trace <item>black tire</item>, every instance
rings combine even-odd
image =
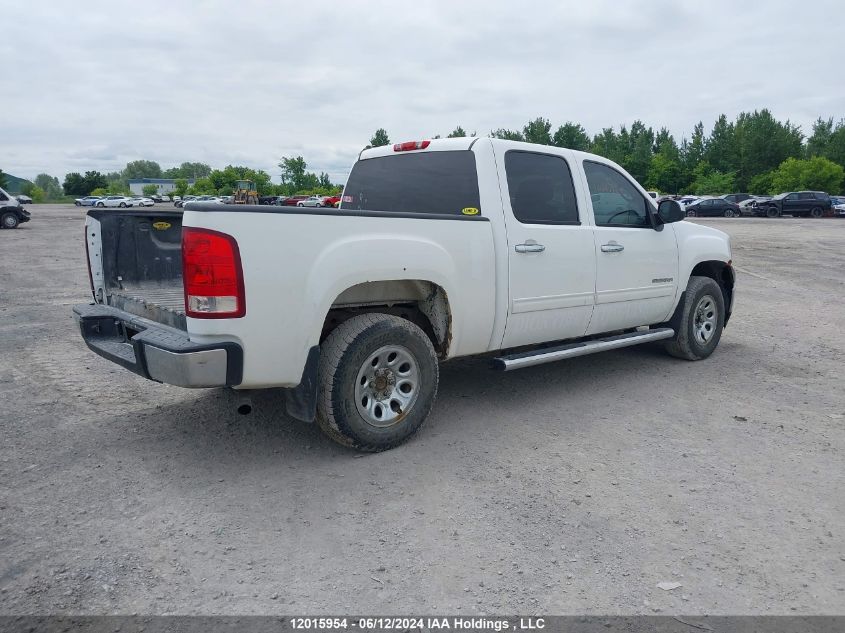
[[[689,210],[687,211],[686,212],[686,217],[696,217],[697,215],[696,211],[694,210]]]
[[[772,206],[771,206],[766,209],[766,217],[771,218],[775,218],[780,216],[780,214],[777,208]]]
[[[823,217],[824,213],[821,207],[813,207],[810,211],[809,216],[810,214],[810,217],[818,219]]]
[[[100,202],[99,202],[95,205],[98,207],[103,208],[105,206],[104,203]]]
[[[321,346],[316,420],[320,428],[328,437],[342,445],[366,452],[378,452],[397,446],[415,434],[427,417],[435,400],[439,377],[439,368],[435,351],[427,335],[415,324],[396,316],[372,313],[354,317],[341,324],[325,340]],[[406,413],[399,412],[398,420],[386,426],[377,426],[363,417],[356,402],[356,389],[359,375],[370,357],[383,347],[399,346],[410,354],[417,366],[419,377],[416,396]]]
[[[79,206],[78,207],[82,206],[80,202],[76,201],[75,204],[75,206]]]
[[[16,214],[8,212],[1,215],[0,218],[0,226],[5,229],[12,229],[16,228],[19,224],[19,220]]]
[[[118,204],[120,208],[124,208],[126,207],[126,203],[122,202]]]
[[[669,340],[665,345],[667,352],[673,356],[688,360],[700,360],[710,356],[719,343],[724,325],[725,304],[721,288],[717,282],[708,277],[692,276],[686,289],[680,322],[675,337]],[[711,329],[710,338],[704,342],[697,336],[699,316],[698,309],[707,305],[705,298],[711,299],[712,312],[715,323]]]

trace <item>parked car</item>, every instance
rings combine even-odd
[[[75,199],[75,206],[93,206],[102,197],[98,196],[89,196],[91,195]]]
[[[0,226],[4,229],[12,229],[17,227],[22,223],[30,221],[31,216],[30,212],[24,209],[20,201],[4,190],[0,187]]]
[[[32,198],[26,195],[20,194],[14,197],[22,204],[30,204],[33,202]]]
[[[121,208],[133,206],[134,200],[129,197],[118,195],[104,196],[95,202],[94,206],[99,207],[119,207]]]
[[[296,206],[303,207],[321,207],[326,206],[323,201],[324,201],[324,196],[310,196],[306,198],[298,201],[297,200]]]
[[[791,215],[795,217],[806,217],[821,218],[832,211],[831,197],[826,193],[814,191],[801,191],[799,192],[786,192],[775,196],[770,200],[758,203],[755,208],[756,214],[772,218],[784,215]]]
[[[325,207],[337,207],[341,199],[341,194],[337,194],[332,196],[328,196],[324,198],[323,202]]]
[[[191,202],[198,202],[207,203],[224,204],[217,196],[207,195],[202,195],[200,196],[196,196],[189,200],[185,199],[182,205],[183,206]]]
[[[699,199],[697,196],[682,196],[678,201],[682,206],[686,207],[686,206],[695,202]]]
[[[160,194],[156,194],[149,197],[156,203],[170,202],[172,198],[168,195]]]
[[[685,209],[687,217],[741,217],[741,212],[738,205],[721,198],[702,198],[693,203],[686,206]]]
[[[831,201],[835,215],[841,217],[845,217],[845,197],[831,197]]]
[[[651,190],[652,191],[647,191],[647,193],[653,200],[657,201],[661,196],[659,192]]]
[[[266,196],[259,196],[258,201],[259,205],[275,205],[278,197],[274,195],[268,195]]]
[[[284,199],[282,203],[283,206],[298,206],[298,202],[308,199],[308,196],[300,195],[296,195],[294,196],[290,196]]]
[[[739,204],[744,201],[748,200],[752,198],[751,194],[743,193],[733,193],[731,194],[727,194],[719,197],[725,200],[732,203]]]
[[[285,388],[286,409],[295,419],[314,420],[335,441],[367,452],[393,448],[413,435],[429,414],[437,391],[440,360],[477,355],[495,355],[495,366],[506,371],[642,343],[662,341],[671,355],[697,361],[711,356],[732,313],[735,280],[729,236],[713,228],[685,221],[679,203],[667,199],[656,208],[647,192],[620,166],[603,157],[564,149],[490,138],[455,138],[403,143],[362,151],[348,176],[341,214],[311,215],[303,207],[275,211],[270,207],[211,210],[197,205],[167,216],[161,230],[149,231],[151,219],[161,220],[161,212],[123,214],[90,210],[85,229],[94,304],[73,307],[83,339],[95,353],[151,380],[187,387]],[[139,245],[114,258],[98,254],[118,252],[118,241],[131,238]],[[185,296],[184,310],[175,310],[163,297]],[[181,252],[182,266],[156,264]],[[141,278],[149,282],[127,288],[124,280]]]
[[[187,195],[183,197],[176,196],[174,198],[174,206],[181,208],[186,203],[194,199],[198,196],[191,195]]]
[[[139,196],[133,196],[132,198],[133,202],[133,206],[145,207],[148,206],[154,206],[155,202],[152,198]]]

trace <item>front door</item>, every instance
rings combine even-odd
[[[585,198],[578,201],[566,150],[543,152],[511,150],[496,155],[505,208],[509,269],[509,311],[502,347],[506,348],[584,336],[593,308],[596,256],[592,236],[592,227],[583,221]]]
[[[596,276],[596,303],[587,334],[596,334],[662,322],[668,318],[673,306],[678,284],[678,251],[673,224],[665,224],[660,231],[653,229],[654,210],[651,203],[627,177],[612,166],[600,162],[584,161],[583,165],[595,221],[594,235],[597,259]]]

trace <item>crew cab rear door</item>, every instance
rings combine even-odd
[[[655,230],[652,216],[656,212],[651,202],[628,177],[612,165],[585,159],[582,164],[593,213],[596,263],[596,304],[587,334],[595,334],[662,322],[667,319],[673,306],[678,284],[678,250],[673,224],[665,224]]]
[[[498,145],[496,149],[496,160],[503,201],[507,234],[509,298],[508,315],[502,346],[506,348],[583,336],[591,318],[595,285],[596,259],[592,236],[592,227],[583,221],[586,200],[582,189],[575,187],[571,164],[571,152],[544,147],[539,151],[512,149]]]

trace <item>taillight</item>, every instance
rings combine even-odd
[[[393,150],[397,152],[402,151],[407,151],[423,149],[427,148],[430,144],[430,140],[425,140],[421,141],[409,141],[407,142],[394,144]]]
[[[245,315],[246,309],[242,267],[237,243],[232,236],[212,230],[188,227],[183,227],[182,236],[182,258],[186,316],[196,318],[239,318]]]

